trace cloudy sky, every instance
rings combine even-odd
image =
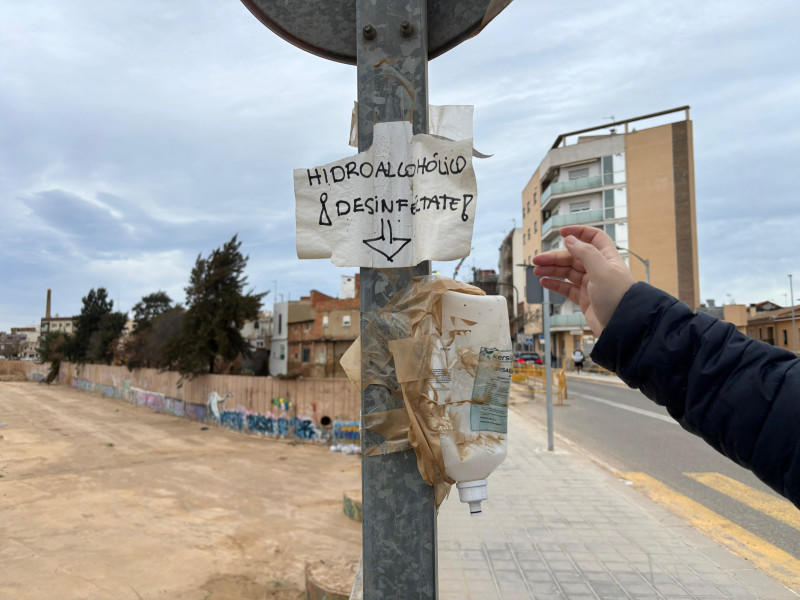
[[[267,30],[238,1],[92,0],[3,0],[0,9],[0,330],[36,323],[44,314],[46,288],[53,289],[53,312],[76,315],[89,288],[106,287],[118,308],[128,310],[145,294],[162,289],[181,302],[193,262],[238,233],[249,259],[248,277],[254,289],[294,300],[312,287],[336,296],[341,275],[357,271],[338,268],[323,260],[303,261],[296,259],[292,169],[326,163],[355,153],[347,144],[352,104],[356,93],[355,68],[323,60],[291,46]],[[800,297],[800,212],[797,159],[800,155],[800,3],[774,0],[624,1],[613,4],[574,0],[551,3],[516,0],[478,36],[431,62],[428,71],[431,104],[475,104],[475,146],[494,157],[476,162],[479,196],[472,253],[464,267],[496,268],[498,247],[509,228],[521,223],[521,190],[558,133],[689,104],[694,128],[701,298],[748,303],[767,299],[788,304],[788,272],[796,275],[795,297]],[[437,263],[435,267],[450,276],[455,263]]]

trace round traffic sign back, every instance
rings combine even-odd
[[[356,0],[248,0],[241,0],[255,17],[275,33],[287,41],[309,52],[334,61],[355,65],[357,53]],[[431,59],[449,50],[480,31],[488,22],[513,0],[428,0],[428,58]]]

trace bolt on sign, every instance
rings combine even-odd
[[[299,258],[330,258],[336,266],[383,268],[413,266],[425,260],[454,260],[467,256],[470,252],[477,196],[477,185],[472,163],[473,139],[455,141],[424,134],[412,135],[411,122],[375,123],[373,145],[365,152],[322,166],[294,170],[297,234],[297,253]]]

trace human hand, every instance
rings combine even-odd
[[[563,226],[559,232],[565,239],[566,249],[553,250],[533,257],[535,275],[544,277],[540,280],[543,286],[566,297],[579,306],[594,334],[600,336],[623,296],[634,283],[634,278],[616,249],[614,241],[604,232],[597,228],[579,225]]]

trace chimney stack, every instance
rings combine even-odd
[[[45,318],[49,320],[51,317],[51,289],[47,290],[46,312]]]

